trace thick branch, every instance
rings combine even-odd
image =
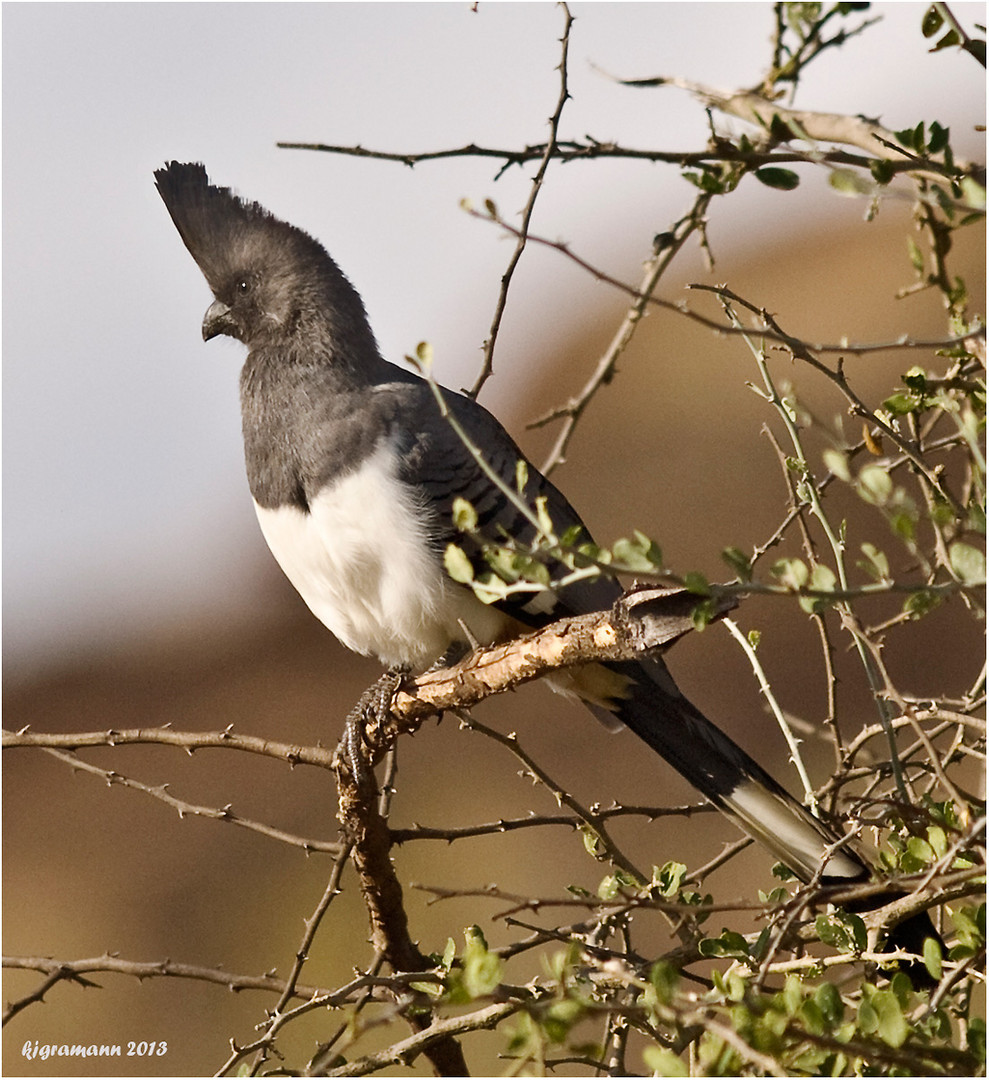
[[[562,619],[533,634],[504,644],[476,650],[452,667],[427,672],[396,692],[390,709],[401,730],[441,711],[468,708],[495,694],[502,693],[561,668],[591,663],[629,660],[655,649],[665,649],[694,628],[693,613],[702,598],[680,588],[644,588],[624,594],[611,610]],[[735,601],[727,598],[719,602],[719,617],[735,606]]]

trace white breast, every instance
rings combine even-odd
[[[315,615],[348,647],[355,651],[378,656],[388,666],[424,667],[443,654],[453,641],[465,639],[458,620],[463,620],[479,642],[490,642],[504,635],[506,616],[478,601],[470,591],[449,581],[428,540],[426,511],[417,501],[415,492],[396,477],[398,458],[390,444],[384,443],[355,471],[323,489],[312,502],[308,513],[290,506],[267,510],[254,503],[261,529],[277,562]]]

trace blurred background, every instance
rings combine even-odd
[[[463,157],[416,167],[276,148],[275,141],[309,141],[408,152],[481,144],[512,149],[544,140],[557,95],[561,11],[551,4],[227,4],[18,4],[3,9],[4,202],[3,445],[5,727],[65,731],[161,725],[212,731],[225,726],[290,742],[335,744],[345,712],[380,669],[341,650],[283,580],[258,533],[242,469],[236,382],[242,346],[226,339],[203,345],[199,328],[210,294],[154,192],[151,172],[166,159],[204,160],[212,176],[319,237],[362,294],[384,355],[398,363],[424,338],[434,345],[438,377],[454,388],[473,383],[512,241],[461,211],[459,200],[492,198],[511,220],[526,200],[532,168],[495,177],[497,164]],[[181,960],[247,973],[286,972],[307,918],[325,886],[328,860],[216,822],[186,819],[139,793],[105,785],[40,752],[16,750],[4,755],[4,953],[77,958],[115,951],[129,960]],[[781,519],[787,497],[772,448],[757,432],[772,416],[744,384],[757,375],[745,348],[661,311],[651,316],[583,423],[556,478],[604,543],[639,527],[657,538],[672,565],[726,578],[720,549],[764,542]],[[891,200],[867,223],[865,202],[831,192],[822,173],[806,172],[800,189],[783,195],[750,180],[710,216],[714,271],[691,246],[661,292],[679,300],[688,281],[725,282],[810,340],[941,336],[945,323],[935,295],[894,296],[913,277],[906,246],[911,204]],[[769,59],[771,4],[577,3],[571,39],[570,92],[560,134],[665,150],[700,150],[709,134],[704,108],[681,91],[623,89],[605,76],[679,75],[728,90],[756,84]],[[22,1042],[169,1041],[167,1058],[122,1063],[122,1072],[203,1074],[223,1062],[230,1037],[246,1042],[270,998],[194,984],[104,975],[97,990],[62,983],[5,1029],[3,1069],[7,1074],[54,1075],[61,1066],[21,1058]],[[517,272],[485,401],[539,462],[555,433],[524,425],[581,387],[625,312],[624,299],[551,251],[531,247]],[[981,156],[984,74],[968,56],[930,52],[919,30],[925,4],[872,4],[883,23],[812,65],[796,101],[801,108],[865,113],[892,129],[938,119],[960,156]],[[532,231],[567,243],[596,266],[634,284],[654,238],[690,207],[694,192],[673,167],[596,161],[551,167]],[[222,806],[306,836],[335,838],[331,777],[225,753],[129,748],[83,756],[195,803]],[[662,764],[538,687],[485,706],[480,718],[510,731],[582,800],[671,804],[693,800],[690,790]],[[394,823],[463,824],[556,809],[549,795],[519,778],[514,760],[448,720],[403,745]],[[397,854],[403,880],[544,894],[572,881],[593,889],[604,872],[563,829],[451,845],[411,844]],[[721,628],[679,645],[670,661],[686,692],[792,788],[784,751],[745,662]],[[826,707],[815,632],[806,620],[751,602],[740,620],[763,631],[783,706],[818,720]],[[936,615],[888,658],[914,693],[938,693],[969,669],[981,632]],[[641,863],[706,862],[735,831],[714,814],[615,830]],[[360,900],[350,886],[334,907],[303,978],[330,985],[370,958]],[[413,933],[428,952],[479,916],[476,902],[429,906],[412,894]],[[847,361],[862,393],[882,393],[912,361],[895,352]],[[984,237],[970,229],[953,256],[974,297],[984,289]],[[848,729],[873,717],[849,667],[844,704]],[[842,404],[796,369],[802,395],[830,417]],[[5,1000],[30,992],[40,976],[5,972]],[[297,1038],[301,1055],[325,1033],[317,1017]],[[765,883],[769,857],[749,851],[744,866]],[[982,18],[982,5],[955,4],[963,22]]]

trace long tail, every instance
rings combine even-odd
[[[871,866],[848,844],[833,848],[840,837],[816,818],[681,694],[661,659],[609,665],[614,688],[616,674],[624,688],[621,697],[611,696],[609,709],[592,703],[591,710],[612,727],[618,718],[712,802],[734,819],[741,829],[771,852],[805,883],[818,877],[822,884],[852,884],[872,878]],[[891,947],[922,955],[924,940],[930,936],[944,945],[927,912],[918,913],[893,928],[889,941]],[[918,988],[930,987],[934,983],[922,962],[900,965]],[[893,893],[874,895],[854,906],[853,910],[873,910],[897,895]]]
[[[849,883],[872,876],[867,863],[845,845],[829,853],[838,838],[682,695],[660,660],[607,665],[628,680],[627,690],[608,719],[618,718],[712,802],[736,820],[744,832],[759,842],[806,883],[820,872],[823,883]],[[603,709],[592,707],[597,714]]]

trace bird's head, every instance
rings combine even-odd
[[[156,186],[181,237],[205,277],[215,299],[207,311],[201,327],[205,341],[222,334],[231,336],[254,348],[272,344],[284,345],[305,334],[307,345],[320,344],[331,354],[359,356],[369,346],[376,352],[361,299],[322,246],[307,233],[276,218],[257,203],[240,199],[228,189],[210,184],[204,165],[172,162],[155,172]]]

